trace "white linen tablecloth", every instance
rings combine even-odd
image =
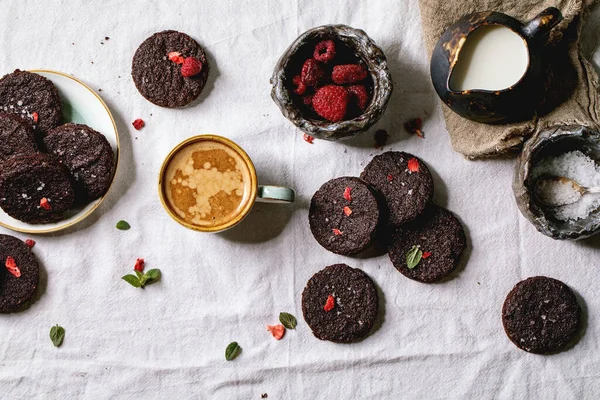
[[[600,392],[600,283],[599,238],[577,242],[557,242],[540,234],[518,212],[511,189],[514,158],[470,162],[452,151],[442,117],[441,106],[429,80],[428,58],[423,46],[417,1],[222,0],[218,1],[64,1],[0,0],[0,72],[41,68],[69,72],[99,91],[116,118],[121,140],[121,162],[114,187],[100,208],[88,220],[63,233],[37,237],[34,251],[42,266],[42,296],[25,312],[0,316],[0,399],[107,399],[257,399],[266,392],[269,399],[450,398],[568,399],[597,398]],[[434,173],[436,202],[459,215],[470,238],[466,265],[457,278],[445,283],[428,285],[409,280],[395,270],[387,257],[356,259],[329,254],[315,242],[308,227],[307,206],[313,193],[329,178],[358,174],[374,154],[373,131],[382,128],[392,134],[387,149],[410,151],[423,159]],[[271,101],[269,78],[280,55],[298,35],[313,26],[339,22],[363,29],[385,50],[395,84],[389,107],[380,122],[368,133],[347,142],[307,142]],[[203,132],[229,136],[247,150],[255,162],[261,182],[292,186],[299,198],[293,206],[258,204],[241,226],[222,234],[201,234],[181,227],[164,212],[157,195],[157,176],[164,157],[180,141]],[[529,354],[516,348],[507,338],[501,324],[501,306],[508,291],[521,279],[541,274],[562,280],[580,295],[585,312],[584,336],[573,349],[549,357]],[[301,316],[301,294],[307,280],[326,265],[342,262],[365,270],[382,290],[383,324],[373,335],[358,344],[344,345],[316,340]],[[130,75],[132,53],[145,38],[164,29],[180,30],[193,36],[207,51],[211,65],[209,81],[199,105],[181,110],[162,109],[146,101],[136,90]],[[147,268],[161,268],[163,280],[140,291],[119,278],[132,270],[137,257],[146,258]],[[266,329],[283,310],[295,314],[300,323],[277,342]],[[402,127],[405,120],[421,116],[424,120],[425,140],[407,134]],[[58,323],[67,330],[63,346],[55,349],[48,336],[51,326]],[[598,11],[586,31],[586,52],[596,49]],[[224,360],[225,346],[237,340],[244,351],[232,363]],[[137,117],[146,120],[146,127],[138,132],[130,125]],[[129,232],[114,229],[120,218],[132,224]]]

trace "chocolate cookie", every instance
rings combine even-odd
[[[62,103],[59,96],[58,91],[51,81],[40,75],[25,71],[15,70],[14,72],[6,75],[0,79],[0,111],[17,114],[32,125],[35,134],[40,138],[44,136],[47,131],[59,124],[62,117]]]
[[[460,221],[449,211],[436,205],[430,205],[419,218],[398,228],[393,235],[389,251],[391,261],[396,269],[408,278],[425,283],[435,282],[447,276],[456,269],[460,262],[461,256],[466,247],[466,237]],[[409,254],[418,253],[414,247],[419,247],[422,256],[418,263],[412,268],[408,268],[407,259]]]
[[[0,164],[13,155],[26,154],[32,154],[37,152],[37,149],[31,125],[30,125],[18,116],[14,114],[5,113],[0,115]]]
[[[560,281],[542,276],[537,276],[521,281],[511,290],[507,296],[502,309],[502,320],[505,331],[510,340],[519,348],[528,352],[540,354],[554,352],[564,349],[575,337],[579,330],[581,321],[581,310],[575,295],[569,287]]]
[[[432,177],[426,165],[419,159],[411,154],[403,152],[386,152],[373,158],[371,162],[366,166],[360,177],[373,186],[382,194],[386,201],[390,212],[390,225],[401,225],[412,220],[422,213],[432,198],[434,189]]]
[[[376,288],[371,278],[359,269],[352,268],[345,264],[336,264],[327,267],[311,277],[302,293],[302,309],[304,318],[317,338],[334,342],[343,343],[355,342],[367,336],[376,321],[378,310],[378,296]]]
[[[134,55],[132,65],[132,77],[139,92],[148,100],[158,106],[172,108],[182,107],[192,102],[200,95],[207,81],[209,67],[205,53],[198,43],[187,34],[169,30],[153,34],[141,44]],[[189,57],[193,57],[202,63],[200,72],[194,76],[186,77],[182,75],[182,60]],[[179,53],[180,61],[168,55],[173,53]]]
[[[0,235],[0,313],[8,313],[18,311],[24,303],[34,295],[38,284],[39,274],[39,266],[29,247],[22,241],[14,237],[7,235]]]
[[[36,154],[13,156],[4,163],[0,172],[0,207],[12,217],[24,222],[35,224],[54,222],[63,218],[65,212],[72,207],[74,200],[74,192],[70,177],[67,169],[49,156],[41,153]]]
[[[111,184],[114,170],[114,161],[113,150],[104,135],[85,125],[69,123],[50,130],[43,141],[47,151],[55,156],[63,164],[68,168],[75,181],[75,190],[78,199],[84,201],[94,200],[105,194]]]
[[[322,185],[312,198],[309,211],[309,222],[311,231],[318,243],[326,249],[336,254],[347,255],[357,254],[368,248],[374,242],[380,218],[379,206],[375,195],[371,188],[362,180],[354,177],[343,177],[331,180]]]

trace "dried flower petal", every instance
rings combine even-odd
[[[350,216],[352,213],[353,212],[350,207],[346,206],[343,209],[344,213],[346,216]]]
[[[346,187],[343,195],[346,200],[348,201],[352,201],[351,194],[351,189],[350,187]]]
[[[335,304],[335,298],[332,296],[334,295],[329,295],[323,308],[324,310],[324,311],[328,312],[332,310],[334,308]]]
[[[269,330],[274,338],[277,340],[279,340],[284,336],[285,332],[285,328],[283,325],[279,324],[277,325],[267,325],[267,330]]]
[[[409,171],[414,172],[418,172],[420,167],[419,162],[416,158],[411,158],[408,162],[408,167]]]
[[[19,268],[17,266],[14,258],[10,256],[8,256],[5,262],[5,265],[8,271],[13,275],[18,278],[21,277],[21,273]]]
[[[303,136],[303,138],[307,143],[312,144],[313,144],[314,138],[315,137],[308,135],[306,132]]]

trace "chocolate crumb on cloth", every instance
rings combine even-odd
[[[200,95],[207,81],[209,67],[206,56],[202,48],[196,41],[186,34],[171,30],[159,32],[146,39],[139,47],[135,53],[132,63],[132,77],[139,92],[149,101],[161,107],[173,108],[182,107],[192,102]],[[187,77],[182,75],[182,67],[183,59],[193,57],[202,64],[201,71],[196,75]],[[168,54],[179,53],[180,60],[173,61]]]
[[[389,224],[394,225],[401,225],[414,219],[423,212],[433,196],[434,188],[433,180],[428,168],[423,161],[409,153],[389,151],[376,156],[371,161],[365,168],[360,177],[379,191],[386,200],[389,211]]]
[[[423,33],[429,58],[437,41],[447,27],[464,15],[478,11],[493,10],[507,14],[523,22],[530,20],[547,7],[556,7],[562,12],[564,19],[551,33],[549,43],[545,48],[544,57],[548,58],[548,66],[543,76],[547,77],[548,92],[542,110],[543,115],[530,121],[505,125],[491,125],[477,123],[463,118],[453,112],[446,106],[442,105],[444,117],[454,150],[472,159],[495,156],[518,149],[529,136],[555,126],[575,124],[587,126],[595,130],[600,130],[600,96],[596,88],[598,84],[598,77],[593,67],[579,52],[579,38],[585,14],[594,1],[590,0],[554,0],[509,2],[500,0],[419,0]]]
[[[542,354],[560,351],[570,344],[579,331],[581,323],[581,308],[573,291],[564,283],[555,279],[542,276],[536,276],[519,282],[508,294],[502,309],[502,320],[505,331],[510,340],[519,348],[528,352]]]
[[[344,177],[331,180],[322,185],[312,197],[309,212],[309,222],[311,231],[318,243],[326,249],[336,254],[347,255],[357,254],[367,249],[373,244],[376,237],[381,214],[379,205],[375,194],[368,184],[360,179],[353,177]]]
[[[327,267],[313,275],[309,280],[302,294],[302,309],[304,318],[316,337],[322,340],[327,340],[340,343],[348,343],[357,341],[367,336],[373,327],[377,317],[379,304],[377,291],[374,282],[362,270],[353,268],[345,264],[336,264]]]
[[[13,155],[26,154],[32,154],[37,152],[36,143],[31,125],[15,114],[4,113],[0,115],[0,163],[4,162]]]
[[[74,200],[74,191],[68,170],[46,154],[38,153],[37,154],[13,156],[2,164],[2,169],[0,173],[0,207],[12,217],[24,222],[35,224],[54,222],[63,218],[65,213],[72,208]]]
[[[423,215],[412,222],[398,228],[392,237],[392,241],[389,251],[390,260],[396,269],[408,278],[425,283],[435,282],[451,274],[458,266],[466,246],[466,237],[461,223],[450,211],[435,205],[430,205]],[[412,268],[408,268],[407,261],[407,255],[415,245],[424,253],[421,260]]]
[[[0,313],[8,313],[18,311],[24,303],[34,295],[39,281],[39,265],[34,256],[30,248],[22,241],[14,237],[7,235],[0,235]]]
[[[43,142],[46,150],[53,155],[64,165],[68,168],[75,181],[75,189],[78,200],[86,202],[96,199],[104,195],[111,185],[114,169],[114,155],[111,146],[105,136],[86,125],[71,123],[67,123],[49,131]]]
[[[58,125],[62,117],[62,103],[59,96],[58,91],[51,81],[40,75],[25,71],[15,70],[14,72],[6,75],[0,79],[0,111],[19,115],[27,122],[32,125],[34,132],[38,138],[42,138],[48,130]]]

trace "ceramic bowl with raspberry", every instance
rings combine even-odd
[[[393,85],[386,58],[383,52],[364,31],[343,25],[325,25],[310,30],[299,36],[283,54],[276,66],[271,81],[273,86],[271,96],[285,117],[305,133],[319,139],[336,140],[352,137],[367,130],[380,119],[385,110],[393,89]]]

